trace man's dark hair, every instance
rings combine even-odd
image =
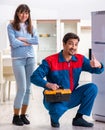
[[[63,39],[63,43],[68,43],[66,42],[70,39],[77,39],[79,43],[80,39],[76,34],[72,33],[68,33],[64,35]]]

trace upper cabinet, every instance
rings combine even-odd
[[[37,20],[37,27],[39,38],[39,44],[38,49],[41,51],[47,51],[45,50],[50,51],[54,51],[55,53],[56,47],[56,38],[57,40],[56,36],[57,38],[56,25],[56,20]]]
[[[38,45],[36,53],[37,57],[37,63],[40,64],[41,60],[50,55],[60,51],[63,47],[62,41],[63,37],[66,33],[71,32],[76,33],[80,38],[80,40],[78,48],[78,53],[81,53],[87,56],[88,56],[88,51],[90,47],[91,49],[91,25],[86,22],[82,21],[82,23],[80,19],[67,19],[53,20],[49,20],[45,19],[47,20],[37,20],[33,21],[34,25],[37,29],[39,38],[39,45]]]
[[[64,33],[65,35],[65,33],[72,32],[78,34],[79,29],[78,31],[79,28],[79,26],[80,20],[78,19],[71,20],[73,19],[69,20],[68,19],[66,20],[61,20],[61,24],[62,30]]]
[[[58,31],[60,28],[60,23],[58,19],[58,21],[56,20],[37,20],[36,22],[36,26],[38,33],[39,39],[39,43],[37,51],[37,61],[39,65],[41,61],[41,60],[47,56],[57,52],[60,50],[58,50],[59,46],[58,48],[60,41],[60,31]]]
[[[70,20],[66,19],[62,19],[61,21],[60,19],[60,23],[61,29],[60,28],[61,32],[60,31],[61,44],[60,49],[64,48],[63,47],[62,42],[63,37],[66,33],[70,32],[77,33],[75,34],[79,35],[80,29],[80,20],[78,19],[68,19]]]

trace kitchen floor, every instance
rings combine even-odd
[[[88,130],[86,129],[93,130],[105,130],[105,123],[99,122],[94,121],[91,117],[83,117],[90,121],[94,122],[94,127],[91,128],[77,127],[72,126],[72,120],[75,115],[77,108],[73,109],[72,109],[68,111],[61,117],[60,122],[60,128],[52,128],[50,125],[50,121],[49,116],[47,111],[44,107],[42,101],[42,92],[43,90],[44,89],[33,86],[32,87],[32,93],[29,108],[27,112],[28,116],[29,116],[28,119],[30,120],[31,124],[29,125],[20,126],[16,126],[11,123],[12,122],[13,112],[13,102],[15,95],[12,93],[15,93],[15,87],[13,86],[11,86],[12,91],[11,94],[11,99],[8,101],[7,99],[5,103],[1,104],[0,105],[0,130],[55,130],[53,129],[60,130]]]

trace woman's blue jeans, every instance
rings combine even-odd
[[[13,59],[12,61],[13,69],[16,81],[17,89],[16,98],[15,96],[14,104],[14,108],[19,109],[23,106],[21,105],[27,105],[29,104],[30,90],[31,83],[30,81],[30,77],[32,74],[35,68],[35,61],[34,57],[29,57],[27,58]]]

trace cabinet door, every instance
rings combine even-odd
[[[70,32],[78,34],[79,30],[80,30],[78,26],[79,24],[77,23],[80,23],[80,20],[78,19],[71,20],[73,19],[70,20],[70,19],[65,20],[67,19],[63,20],[61,20],[60,24],[61,22],[61,35],[60,33],[61,37],[61,42],[63,38],[63,37],[65,34]],[[62,48],[62,47],[61,46],[61,48]]]
[[[37,28],[39,36],[39,43],[37,52],[37,56],[38,64],[40,64],[41,60],[47,56],[52,54],[56,52],[57,43],[57,39],[56,24],[56,20],[37,20]]]
[[[62,28],[63,26],[63,29],[64,32],[63,33],[65,34],[69,32],[72,32],[77,34],[78,32],[78,23],[80,23],[80,20],[79,19],[75,19],[73,20],[61,20],[61,24],[63,24]]]

